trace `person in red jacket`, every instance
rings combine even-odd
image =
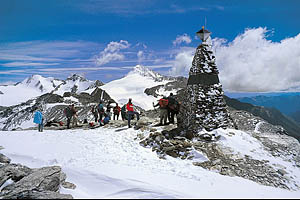
[[[135,111],[134,110],[132,102],[132,100],[130,97],[129,100],[126,106],[128,113],[128,128],[131,128],[131,124],[130,123],[131,119],[134,115],[135,113],[138,121],[139,119],[139,113]]]
[[[113,119],[114,121],[116,116],[117,120],[118,120],[121,109],[118,105],[118,103],[116,103],[116,105],[113,109],[113,114],[114,112]]]

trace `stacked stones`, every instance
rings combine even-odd
[[[229,123],[229,116],[227,111],[227,107],[225,101],[223,97],[223,93],[222,86],[219,81],[218,74],[219,73],[217,67],[215,63],[215,56],[214,56],[210,46],[204,42],[197,48],[193,61],[191,69],[190,69],[188,82],[186,91],[184,91],[184,96],[183,107],[181,115],[181,123],[178,125],[182,128],[194,132],[199,132],[204,128],[205,130],[210,131],[221,127],[226,128]]]

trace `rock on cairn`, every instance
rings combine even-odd
[[[199,45],[196,51],[189,74],[187,88],[184,92],[184,100],[182,104],[181,122],[179,126],[184,129],[196,133],[204,129],[210,131],[221,127],[226,128],[229,123],[229,117],[226,104],[223,95],[222,85],[220,84],[218,74],[219,73],[215,62],[215,57],[212,51],[211,46],[205,42],[209,38],[210,32],[204,29],[204,27],[196,34],[202,39],[203,43]]]

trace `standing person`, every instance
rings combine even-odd
[[[68,106],[64,109],[64,113],[67,118],[67,129],[70,129],[70,123],[73,116],[72,106],[70,105]]]
[[[78,120],[77,109],[76,111],[75,107],[73,103],[71,108],[73,115],[72,127],[78,126]]]
[[[43,132],[43,116],[40,110],[37,110],[34,115],[34,120],[33,122],[37,124],[38,124],[38,130],[39,132]]]
[[[123,122],[126,118],[126,108],[127,104],[124,104],[121,109],[121,115]]]
[[[116,103],[116,105],[113,109],[113,114],[114,112],[113,119],[114,121],[116,116],[117,120],[118,120],[121,109],[118,105],[118,103]]]
[[[97,106],[93,106],[91,110],[91,111],[94,116],[95,120],[95,122],[98,122],[98,113]]]
[[[102,99],[98,105],[97,110],[98,108],[99,117],[99,121],[102,121],[102,119],[104,115],[104,107]]]
[[[168,113],[167,116],[170,123],[174,124],[175,109],[176,105],[176,100],[174,96],[173,97],[173,93],[170,93],[169,97],[168,98],[168,104],[167,109]]]
[[[135,114],[137,118],[137,122],[139,119],[139,113],[135,111],[134,110],[133,103],[132,105],[132,100],[130,97],[129,100],[127,104],[126,103],[126,107],[128,111],[128,128],[131,128],[131,124],[130,123],[131,119],[134,115]]]
[[[158,103],[155,105],[153,106],[155,107],[159,106],[160,110],[160,121],[159,125],[168,125],[167,123],[168,113],[167,106],[168,108],[168,98],[164,96],[164,97],[160,99]],[[164,121],[164,124],[163,123]]]

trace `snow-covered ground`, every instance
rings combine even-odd
[[[251,181],[237,177],[224,176],[193,165],[193,161],[177,159],[168,156],[166,160],[158,158],[156,154],[149,149],[139,145],[139,140],[135,140],[137,134],[142,132],[131,129],[126,129],[120,132],[116,129],[99,128],[90,130],[46,130],[41,133],[37,131],[20,131],[0,132],[0,145],[6,149],[0,151],[11,158],[13,163],[20,163],[32,167],[39,167],[51,165],[59,165],[67,175],[67,180],[77,185],[76,190],[61,189],[62,193],[72,194],[76,198],[300,198],[300,191],[291,191],[260,185]],[[242,131],[220,129],[216,132],[223,136],[220,142],[225,146],[229,146],[238,153],[243,154],[256,153],[250,150],[256,150],[260,155],[261,159],[269,159],[270,155],[261,148],[259,142]],[[296,178],[300,178],[300,170],[290,167],[287,171],[291,172]],[[227,136],[227,132],[235,132],[234,136]]]

